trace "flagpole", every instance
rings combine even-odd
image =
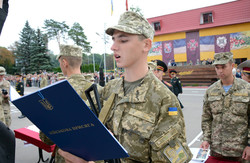
[[[126,0],[126,11],[128,11],[128,0]]]

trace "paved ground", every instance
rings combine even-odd
[[[185,117],[186,129],[187,137],[187,141],[190,147],[199,147],[200,143],[199,141],[201,133],[201,120],[202,106],[203,96],[205,92],[206,88],[207,87],[187,87],[183,89],[183,94],[179,95],[179,99],[180,99],[184,106],[183,112]],[[23,141],[19,139],[16,139],[16,163],[34,163],[38,161],[38,148],[35,146],[29,144],[25,146]],[[21,114],[19,110],[14,106],[12,104],[11,109],[12,123],[10,128],[13,130],[19,128],[26,127],[33,124],[26,118],[22,119],[20,119],[16,118]],[[28,94],[37,90],[39,89],[36,87],[26,87],[25,90],[25,94]],[[47,158],[50,156],[50,153],[44,152],[44,157]]]

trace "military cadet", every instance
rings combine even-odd
[[[171,77],[171,81],[170,82],[173,87],[173,91],[177,98],[178,98],[179,93],[180,94],[182,94],[182,85],[180,79],[175,75],[177,75],[177,71],[175,70],[170,70],[170,72],[169,72]],[[178,99],[180,104],[181,108],[184,108],[180,100]]]
[[[57,58],[60,64],[60,67],[62,71],[64,76],[66,76],[68,81],[75,90],[81,97],[82,99],[86,101],[87,99],[85,94],[85,90],[89,88],[92,84],[86,80],[85,79],[83,75],[81,73],[80,69],[82,62],[82,52],[81,48],[76,46],[70,45],[60,45],[60,53],[58,57]],[[40,136],[41,140],[47,144],[51,145],[54,144],[44,133],[40,132]],[[58,163],[63,163],[66,161],[56,152],[58,151],[58,147],[56,147],[55,152],[55,162]]]
[[[233,77],[232,70],[234,67],[233,58],[233,54],[230,52],[224,52],[222,53],[216,53],[214,56],[214,63],[216,72],[220,80],[219,80],[209,87],[206,92],[204,98],[202,120],[203,141],[201,145],[202,148],[207,149],[210,145],[211,152],[207,162],[221,161],[228,162],[232,161],[237,162],[244,160],[250,160],[250,126],[249,122],[250,112],[250,85],[245,81],[241,79]]]
[[[24,94],[24,83],[22,81],[22,75],[18,73],[15,74],[16,78],[16,88],[15,86],[17,93],[18,91],[19,95],[23,96]],[[26,117],[26,116],[22,114],[17,118],[21,119]]]
[[[0,66],[0,92],[1,90],[0,97],[0,104],[2,107],[4,115],[5,120],[2,122],[4,123],[9,127],[11,123],[10,106],[9,99],[9,95],[10,85],[9,81],[5,80],[4,77],[6,75],[6,71],[4,67]]]
[[[124,68],[124,78],[111,80],[104,88],[101,95],[101,99],[105,102],[100,114],[99,118],[114,135],[127,151],[130,157],[121,159],[121,163],[134,163],[187,162],[193,157],[187,145],[186,140],[185,127],[183,115],[176,97],[148,68],[147,59],[148,52],[151,49],[154,32],[152,27],[145,18],[134,12],[128,11],[121,15],[118,25],[111,27],[106,30],[107,34],[112,36],[113,42],[111,49],[114,53],[115,60],[118,68]],[[82,162],[86,161],[65,151],[60,150],[60,154],[64,156],[68,162],[73,163]]]
[[[168,69],[167,65],[162,61],[160,60],[156,60],[153,62],[156,62],[157,66],[155,70],[154,69],[154,73],[159,80],[161,80],[164,85],[166,85],[173,93],[173,86],[169,83],[168,82],[163,80],[163,75]]]
[[[41,75],[40,88],[42,88],[48,85],[48,82],[47,77],[43,72]]]
[[[244,80],[248,82],[249,84],[250,82],[250,60],[247,60],[245,61],[240,64],[239,63],[238,69],[242,70],[241,71],[243,81]]]

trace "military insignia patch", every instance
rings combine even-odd
[[[171,146],[169,145],[163,150],[163,154],[168,158],[171,163],[182,163],[187,161],[188,157],[187,153],[186,152],[182,146],[179,141],[175,141],[175,146]]]
[[[178,107],[169,107],[168,110],[169,115],[178,115],[177,108]]]

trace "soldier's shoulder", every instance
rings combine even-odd
[[[250,83],[249,83],[246,81],[242,79],[236,78],[235,81],[236,79],[236,83],[234,83],[238,86],[236,87],[242,87],[244,90],[244,88],[248,88],[249,90],[250,86]]]
[[[10,82],[6,80],[3,81],[3,86],[5,87],[9,87],[10,86]]]

